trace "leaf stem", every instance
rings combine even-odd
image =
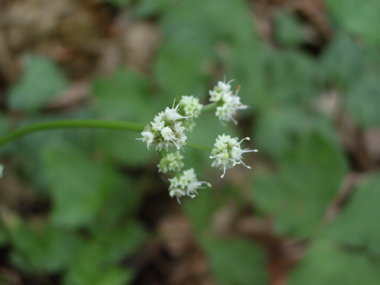
[[[63,120],[59,121],[51,121],[33,124],[28,126],[23,127],[12,132],[0,138],[0,148],[5,144],[11,141],[19,138],[28,134],[40,131],[49,130],[59,129],[74,128],[89,128],[104,129],[123,130],[137,132],[142,132],[145,125],[135,123],[127,122],[114,121],[98,120]]]

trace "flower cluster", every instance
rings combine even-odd
[[[242,160],[242,154],[249,152],[257,152],[257,149],[252,150],[246,149],[242,151],[241,146],[242,141],[247,140],[251,140],[247,137],[238,142],[238,138],[232,138],[231,136],[223,134],[224,135],[219,135],[217,139],[213,149],[212,149],[210,158],[215,159],[212,164],[212,166],[218,168],[223,169],[223,174],[220,176],[223,178],[227,169],[231,168],[238,164],[242,164],[250,170],[250,166],[247,166]]]
[[[147,143],[147,147],[154,146],[156,150],[160,150],[164,148],[167,150],[169,146],[176,147],[178,150],[181,146],[185,145],[187,137],[184,133],[185,128],[182,126],[182,122],[180,120],[184,118],[177,112],[178,104],[176,108],[166,108],[165,111],[159,113],[150,124],[147,125],[144,130],[141,134],[143,136],[142,141]]]
[[[227,83],[219,81],[217,86],[214,87],[214,89],[209,91],[210,97],[210,101],[217,103],[218,107],[216,109],[216,116],[218,116],[221,121],[232,121],[237,125],[237,121],[233,117],[236,113],[238,109],[245,109],[248,107],[242,104],[238,95],[238,88],[234,94],[231,90],[231,86],[230,84],[232,81],[227,82]]]
[[[194,118],[198,118],[201,112],[203,105],[199,103],[199,99],[192,96],[188,96],[184,95],[182,97],[179,105],[181,110],[183,110],[186,119],[183,124],[186,129],[187,130],[191,131],[194,127],[195,125]]]
[[[199,117],[202,111],[203,105],[199,103],[199,99],[192,96],[183,95],[177,107],[167,108],[154,117],[153,121],[149,123],[141,134],[140,140],[147,143],[147,147],[154,146],[157,151],[160,151],[162,158],[158,166],[159,173],[171,173],[173,178],[169,178],[170,183],[169,190],[169,196],[176,197],[179,204],[181,196],[189,196],[193,198],[198,194],[197,189],[202,189],[204,185],[211,186],[208,182],[202,181],[198,181],[193,168],[183,171],[184,164],[182,161],[183,157],[179,151],[172,153],[167,153],[169,147],[174,147],[179,149],[186,144],[186,138],[185,131],[192,131],[195,125],[194,119]],[[213,161],[212,166],[223,170],[222,178],[224,177],[226,170],[233,167],[238,164],[242,164],[249,169],[249,166],[245,165],[242,159],[243,154],[249,152],[257,152],[257,150],[241,149],[241,142],[250,138],[245,138],[239,142],[237,138],[231,138],[231,136],[223,134],[218,136],[210,157]],[[231,91],[230,81],[226,83],[220,81],[214,89],[209,91],[211,102],[215,103],[208,106],[207,110],[216,110],[216,115],[222,121],[232,121],[236,124],[234,117],[238,109],[244,109],[248,106],[241,104],[237,89],[235,93]]]
[[[158,166],[159,172],[164,173],[166,173],[170,171],[173,172],[177,172],[181,170],[184,165],[185,164],[181,161],[184,157],[178,151],[174,153],[169,153],[161,159],[161,160]]]
[[[198,181],[195,173],[193,168],[190,169],[185,171],[180,175],[168,180],[170,181],[169,194],[172,197],[176,196],[177,198],[178,203],[181,203],[180,202],[179,198],[186,195],[191,197],[193,198],[198,194],[197,189],[201,189],[202,184],[206,184],[209,188],[212,185],[207,182],[203,181]]]

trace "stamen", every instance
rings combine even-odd
[[[244,138],[239,142],[239,146],[244,140],[250,141],[250,138],[248,137]]]

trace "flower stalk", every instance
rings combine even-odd
[[[223,170],[222,179],[227,170],[240,163],[247,168],[251,168],[242,161],[242,154],[250,152],[257,152],[257,150],[241,149],[241,144],[243,140],[250,140],[246,138],[240,141],[225,134],[219,135],[213,148],[187,141],[186,132],[191,132],[195,125],[195,121],[201,113],[213,111],[223,124],[223,121],[231,121],[237,124],[235,117],[237,111],[249,107],[242,104],[238,95],[239,86],[234,93],[229,82],[219,82],[209,93],[211,103],[204,106],[192,95],[183,95],[177,106],[168,107],[163,111],[157,114],[149,124],[145,125],[129,122],[102,120],[65,120],[41,122],[22,127],[0,138],[0,148],[6,143],[32,133],[47,130],[85,128],[129,131],[141,133],[142,138],[137,138],[147,144],[147,148],[153,146],[163,157],[158,167],[160,172],[165,173],[169,172],[174,176],[168,179],[171,184],[169,188],[169,196],[176,197],[179,203],[182,196],[189,196],[193,198],[198,194],[197,189],[202,189],[204,185],[210,187],[209,183],[205,181],[198,181],[193,168],[183,171],[184,163],[180,160],[184,159],[179,151],[184,145],[211,153],[210,159],[214,159],[212,166]],[[176,153],[167,152],[173,147],[177,149]],[[0,179],[2,168],[0,164]]]
[[[58,121],[51,121],[38,123],[26,126],[16,130],[0,138],[0,148],[5,144],[11,141],[22,137],[28,134],[41,131],[59,129],[87,128],[103,129],[122,130],[127,131],[140,132],[144,129],[144,125],[135,123],[127,122],[116,121],[98,120],[62,120]]]

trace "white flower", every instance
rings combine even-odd
[[[165,127],[161,130],[161,134],[164,139],[164,140],[169,141],[171,141],[175,139],[175,135],[173,131],[169,128],[171,127]]]
[[[144,137],[142,139],[143,142],[147,142],[147,146],[149,150],[149,146],[153,143],[154,136],[153,133],[152,133],[149,131],[144,131],[140,134]]]
[[[162,116],[164,113],[162,112],[160,113],[159,114],[159,115],[155,117],[153,122],[151,122],[152,128],[155,131],[159,131],[163,129],[165,125],[165,123],[162,117]]]
[[[159,172],[166,173],[169,171],[176,172],[180,171],[184,165],[184,162],[183,164],[182,159],[184,158],[178,151],[174,153],[169,153],[164,157],[161,160],[158,166],[159,170]]]
[[[226,83],[219,81],[217,86],[214,87],[214,89],[209,91],[210,97],[210,101],[217,103],[216,114],[221,121],[233,121],[236,125],[237,123],[233,117],[239,109],[245,109],[248,107],[242,104],[238,95],[238,90],[236,90],[235,94],[232,93],[231,88],[230,81]]]
[[[217,85],[217,86],[214,87],[214,89],[209,91],[210,96],[210,101],[215,102],[217,102],[221,100],[225,95],[229,96],[233,93],[229,90],[231,89],[231,85],[228,83],[230,83],[234,80],[232,80],[228,82],[227,83],[219,81]]]
[[[181,119],[185,118],[177,112],[178,106],[177,107],[169,108],[167,107],[164,112],[160,112],[154,119],[151,123],[146,126],[144,130],[141,134],[143,138],[138,138],[147,144],[148,150],[151,145],[155,146],[155,150],[160,150],[163,148],[167,149],[171,146],[175,147],[178,149],[185,144],[187,138],[183,132],[185,129],[182,125]]]
[[[247,166],[242,160],[242,154],[249,152],[255,152],[259,151],[255,149],[251,150],[248,149],[242,150],[240,144],[245,140],[251,140],[247,137],[238,142],[238,138],[231,138],[231,136],[223,134],[218,136],[214,145],[214,148],[212,149],[210,158],[216,160],[212,162],[212,166],[221,169],[224,171],[220,178],[224,177],[226,170],[233,167],[237,164],[242,164],[250,170],[250,166]]]
[[[176,108],[171,108],[167,107],[165,110],[165,116],[167,120],[171,121],[175,121],[181,119],[182,117],[177,111],[178,108],[178,104]]]
[[[180,204],[180,202],[179,198],[181,198],[181,197],[186,195],[185,191],[182,190],[178,188],[172,190],[170,190],[169,195],[172,197],[176,196],[177,198],[178,203]]]
[[[217,108],[216,114],[219,118],[220,120],[224,121],[228,121],[230,120],[237,124],[237,122],[233,117],[236,113],[238,109],[245,109],[248,107],[240,102],[240,98],[241,97],[237,96],[237,91],[235,95],[228,96],[224,96],[222,100],[223,100],[223,105],[218,107]]]
[[[202,184],[205,184],[210,187],[211,186],[208,182],[202,181],[198,181],[194,172],[193,168],[190,169],[183,172],[179,177],[175,177],[168,180],[170,181],[169,194],[172,197],[176,196],[177,198],[178,203],[181,203],[180,202],[179,198],[183,196],[187,195],[193,198],[198,194],[197,189],[202,189]]]

